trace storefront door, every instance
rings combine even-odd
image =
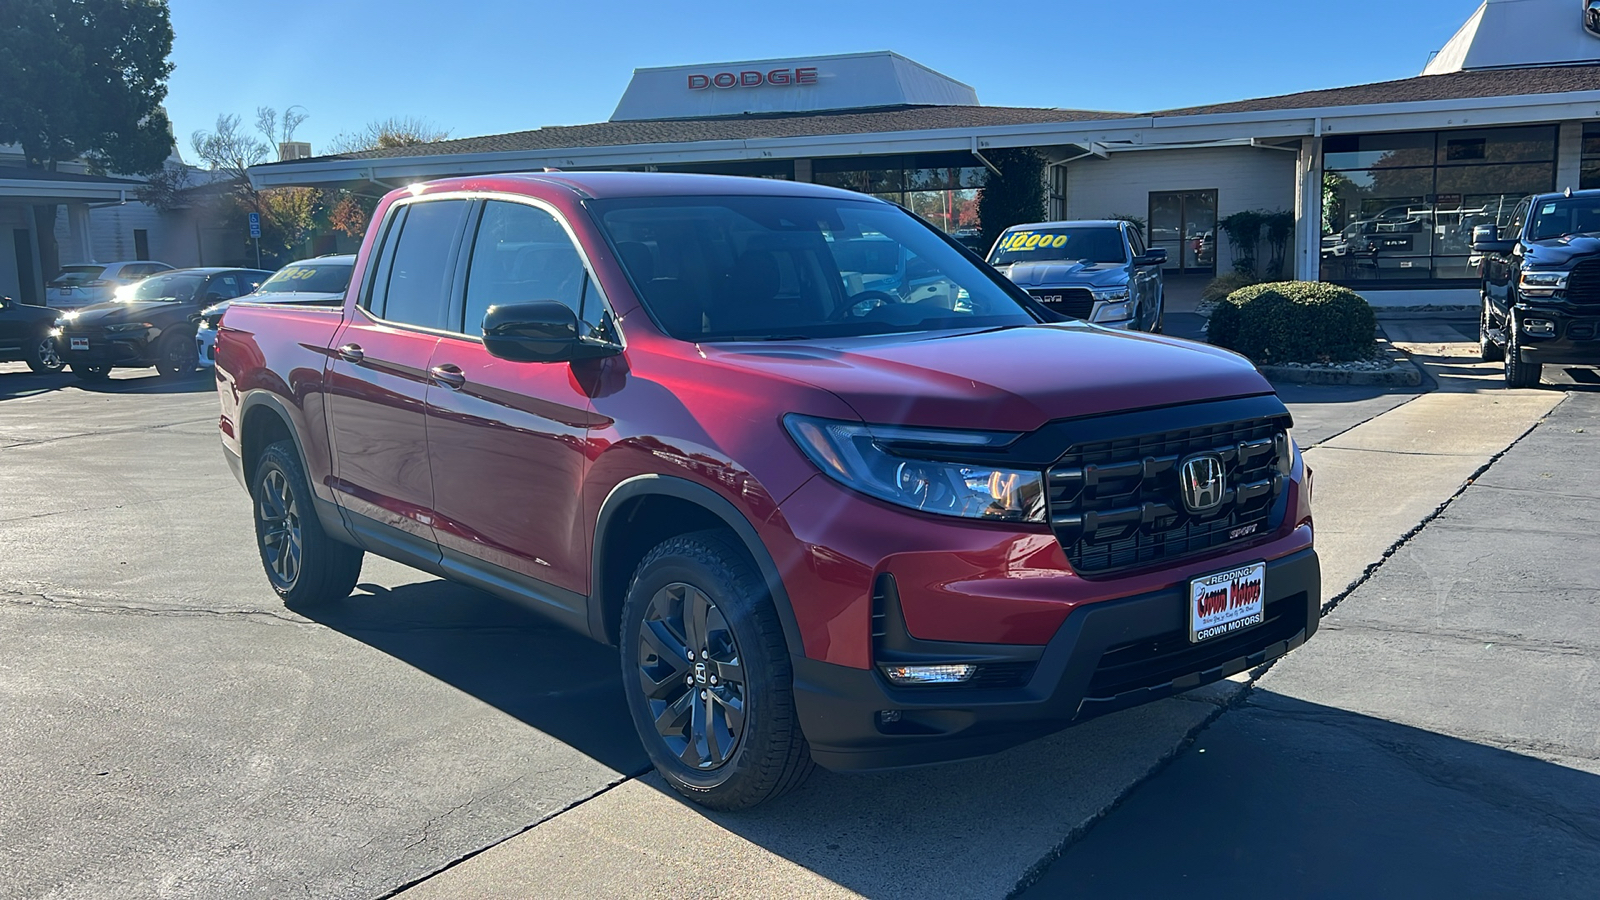
[[[1175,192],[1151,192],[1149,205],[1150,246],[1167,249],[1167,272],[1187,274],[1214,274],[1216,266],[1217,236],[1217,190]]]

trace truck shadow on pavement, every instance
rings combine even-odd
[[[1600,896],[1600,775],[1466,740],[1265,691],[1257,691],[1198,736],[1190,749],[1146,783],[1051,866],[1024,897],[1237,897],[1257,893],[1262,885],[1277,884],[1300,896],[1339,897]],[[1600,759],[1578,763],[1600,771]]]
[[[349,597],[325,608],[293,610],[418,669],[572,747],[612,769],[628,775],[638,775],[650,768],[624,703],[617,652],[579,636],[527,610],[474,589],[439,579],[390,588],[364,583]]]

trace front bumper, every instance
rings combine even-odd
[[[80,333],[66,332],[56,338],[58,350],[63,360],[70,365],[109,365],[142,366],[153,365],[152,344],[142,335],[114,338],[102,333]],[[73,338],[88,339],[89,350],[72,350],[71,345]]]
[[[201,325],[196,333],[198,365],[203,368],[213,368],[215,364],[215,349],[216,329]]]
[[[1542,320],[1553,322],[1554,333],[1549,335],[1532,334],[1524,328],[1520,336],[1522,347],[1522,361],[1537,364],[1559,364],[1600,366],[1600,315],[1574,314],[1561,309],[1542,308],[1538,306],[1520,305],[1517,310],[1520,323]]]
[[[1076,607],[1045,646],[964,645],[982,656],[982,666],[1000,674],[992,688],[964,686],[893,687],[877,669],[858,669],[801,658],[793,659],[795,699],[803,730],[818,764],[834,770],[865,770],[935,763],[989,754],[1098,716],[1177,694],[1274,660],[1304,643],[1317,629],[1320,612],[1320,566],[1314,550],[1307,549],[1267,563],[1265,622],[1246,631],[1200,644],[1188,643],[1187,582],[1146,594]],[[886,630],[893,636],[898,604],[889,596]]]

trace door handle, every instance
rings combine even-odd
[[[451,390],[457,391],[463,388],[466,382],[465,376],[457,366],[450,364],[444,364],[430,368],[430,375],[434,383]]]
[[[339,347],[337,350],[338,355],[345,361],[357,364],[361,363],[365,357],[364,352],[359,345],[352,343]]]

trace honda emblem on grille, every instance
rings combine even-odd
[[[1223,503],[1226,488],[1224,467],[1221,458],[1212,454],[1203,454],[1186,459],[1181,465],[1179,472],[1181,495],[1186,508],[1193,513],[1204,513],[1215,509]]]

